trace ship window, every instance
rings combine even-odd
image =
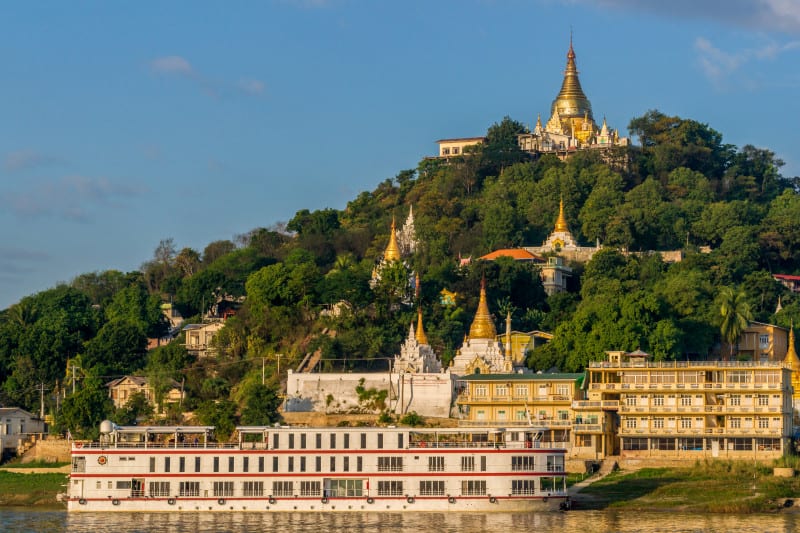
[[[219,457],[214,457],[213,460],[213,472],[219,472]]]
[[[234,483],[231,481],[215,481],[213,484],[213,495],[216,497],[232,497],[234,493],[233,487]]]
[[[306,458],[305,456],[301,456],[300,459],[300,472],[305,472],[306,470]]]
[[[564,455],[557,455],[553,456],[547,455],[547,472],[560,472],[564,471]]]
[[[345,472],[348,472],[349,470],[349,456],[345,456],[344,458],[343,456],[343,469],[341,469]]]
[[[85,457],[74,457],[72,461],[72,472],[85,472]]]
[[[525,471],[534,470],[534,456],[512,456],[512,463],[511,467],[512,471]]]
[[[404,494],[403,489],[403,481],[378,481],[378,496],[400,496]]]
[[[119,490],[130,490],[131,486],[131,481],[127,480],[129,481],[117,481],[116,484],[116,489]]]
[[[272,471],[274,472],[278,472],[278,458],[276,455],[274,458],[273,456],[272,467]]]
[[[330,459],[330,472],[335,472],[336,470],[336,458],[335,456],[331,456]]]
[[[445,493],[445,481],[420,481],[419,488],[419,494],[422,496],[443,496]]]
[[[170,472],[171,462],[170,457],[165,457],[164,460],[164,472]]]
[[[258,472],[264,472],[264,457],[259,457],[258,460]]]
[[[233,472],[235,469],[234,463],[235,459],[232,455],[228,460],[228,472]]]
[[[242,464],[242,471],[245,472],[249,472],[249,457],[243,457]]]
[[[336,447],[336,434],[332,433],[330,435],[330,449],[335,449]]]
[[[112,489],[113,483],[112,481],[108,481],[107,483],[107,487],[110,491]]]
[[[99,479],[97,482],[96,480],[96,490],[100,490],[102,487],[101,488],[102,483]]]
[[[512,480],[512,495],[531,495],[535,494],[535,480],[529,479],[523,480]]]
[[[437,472],[444,471],[445,467],[445,460],[444,456],[429,456],[428,459],[428,471]]]
[[[403,457],[378,457],[378,471],[403,471]]]
[[[292,456],[288,457],[288,466],[287,471],[289,472],[293,472],[294,470],[294,457],[290,457]]]
[[[461,492],[463,496],[469,496],[486,495],[486,480],[463,480],[461,483],[462,487]]]
[[[170,482],[155,482],[151,481],[149,484],[149,493],[151,497],[168,497],[170,494]]]
[[[279,440],[280,435],[278,433],[274,433],[276,434],[273,434],[273,449],[279,449]]]
[[[293,496],[293,482],[289,481],[273,481],[273,496]]]
[[[289,433],[288,438],[288,448],[290,449],[294,449],[295,441],[295,437],[294,433]]]
[[[179,489],[179,495],[183,497],[194,496],[194,497],[199,496],[200,492],[199,485],[200,487],[200,483],[195,481],[190,482],[180,482]]]
[[[321,458],[320,456],[316,456],[315,461],[315,468],[316,472],[321,472]]]
[[[363,449],[365,449],[367,446],[367,437],[366,433],[361,433],[360,436],[361,445],[359,446]]]
[[[383,434],[381,433],[380,432],[377,436],[377,447],[378,449],[382,449],[383,447]]]
[[[325,479],[325,496],[334,497],[346,497],[363,496],[363,487],[364,481],[360,479]]]
[[[404,447],[404,434],[402,433],[398,433],[398,447],[399,449],[403,449]]]
[[[300,435],[300,448],[302,449],[306,449],[307,445],[307,435],[304,433]]]
[[[243,496],[248,497],[259,497],[263,496],[263,481],[254,482],[256,481],[247,481],[243,483]]]
[[[300,481],[300,496],[320,496],[321,492],[321,483],[318,481]]]
[[[343,445],[344,449],[349,449],[350,445],[350,437],[349,433],[345,433],[343,436]]]
[[[357,471],[360,472],[363,470],[363,458],[360,456],[359,456],[355,459],[357,459]]]
[[[156,458],[154,457],[150,457],[149,460],[149,472],[155,472],[155,466]]]
[[[317,449],[321,449],[322,447],[322,435],[319,433],[318,432],[315,436],[316,442],[316,447]]]
[[[179,460],[179,471],[181,472],[185,472],[186,462],[186,458],[184,457],[180,457]]]
[[[199,457],[195,457],[195,472],[200,472],[200,470],[201,458],[198,456]]]
[[[461,456],[461,471],[475,471],[475,460],[474,456]]]
[[[486,456],[481,456],[480,459],[480,470],[482,471],[486,471],[487,466],[486,463]]]

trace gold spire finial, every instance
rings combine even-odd
[[[789,336],[787,353],[783,362],[787,366],[794,372],[800,371],[800,359],[797,354],[795,348],[795,339],[793,327],[793,320],[792,320],[789,331]]]
[[[393,215],[391,227],[390,239],[384,254],[384,261],[391,261],[400,260],[401,256],[399,248],[396,240],[395,219]]]
[[[474,320],[470,328],[469,335],[470,339],[495,339],[496,335],[496,330],[490,315],[486,298],[485,277],[483,277],[481,283],[480,299]]]
[[[569,232],[564,213],[563,196],[560,201],[559,214],[555,226],[554,232],[565,232],[565,233]]]
[[[416,332],[416,339],[419,344],[428,345],[428,340],[423,327],[423,319],[421,306],[418,310],[418,320]]]
[[[587,114],[589,119],[594,122],[591,105],[583,91],[578,76],[578,72],[575,61],[576,55],[573,48],[572,35],[571,31],[569,49],[567,55],[567,63],[562,84],[561,89],[551,107],[551,115],[555,115],[557,110],[562,119],[569,118],[580,118]]]

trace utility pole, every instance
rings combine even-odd
[[[283,354],[274,354],[277,360],[277,371],[279,382],[280,384],[280,358],[283,357]]]
[[[266,357],[262,356],[262,363],[261,382],[262,386],[265,385],[265,361]]]
[[[39,387],[36,388],[40,391],[40,419],[44,421],[44,391],[46,390],[43,382],[41,382]]]
[[[71,367],[72,371],[72,392],[73,396],[75,394],[76,386],[76,377],[75,370],[76,372],[76,367],[74,363],[73,362]]]

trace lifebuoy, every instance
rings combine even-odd
[[[170,505],[174,505],[176,502],[175,498],[169,498],[167,501],[168,504]]]
[[[492,497],[489,498],[490,503],[494,504],[495,502],[496,504],[497,500],[496,498],[492,496]]]
[[[219,505],[224,505],[226,503],[225,499],[221,498],[217,500]]]
[[[112,502],[112,504],[116,506],[120,504],[120,501],[117,499],[113,499]]]
[[[269,503],[274,505],[276,503],[276,499],[272,497],[269,498]]]
[[[100,455],[97,460],[98,464],[103,465],[105,465],[107,462],[107,457],[103,455]]]
[[[75,445],[75,447],[79,449],[82,448],[83,444],[84,443],[78,442],[76,442]]]
[[[88,502],[83,498],[80,498],[78,501],[80,505],[84,505]]]
[[[448,501],[450,504],[454,504],[456,501],[456,499],[454,497],[450,496],[449,498],[448,496]]]
[[[327,497],[323,497],[321,500],[321,503],[326,504],[328,503],[328,499]]]
[[[407,496],[407,503],[412,504],[416,501],[415,500],[413,496],[409,496],[408,498]]]
[[[370,497],[368,497],[367,500],[366,500],[368,504],[373,504],[374,502],[374,498]]]

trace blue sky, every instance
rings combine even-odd
[[[800,5],[797,0],[489,0],[435,1],[277,0],[257,2],[5,2],[0,5],[0,78],[3,111],[0,123],[0,308],[87,271],[138,269],[164,237],[201,251],[210,242],[290,219],[298,209],[343,208],[348,200],[436,152],[436,139],[479,135],[506,115],[531,125],[540,112],[544,120],[559,89],[572,27],[581,82],[597,117],[624,131],[630,119],[652,109],[704,122],[723,133],[725,142],[769,148],[785,161],[784,176],[800,175],[797,126],[800,119]]]

